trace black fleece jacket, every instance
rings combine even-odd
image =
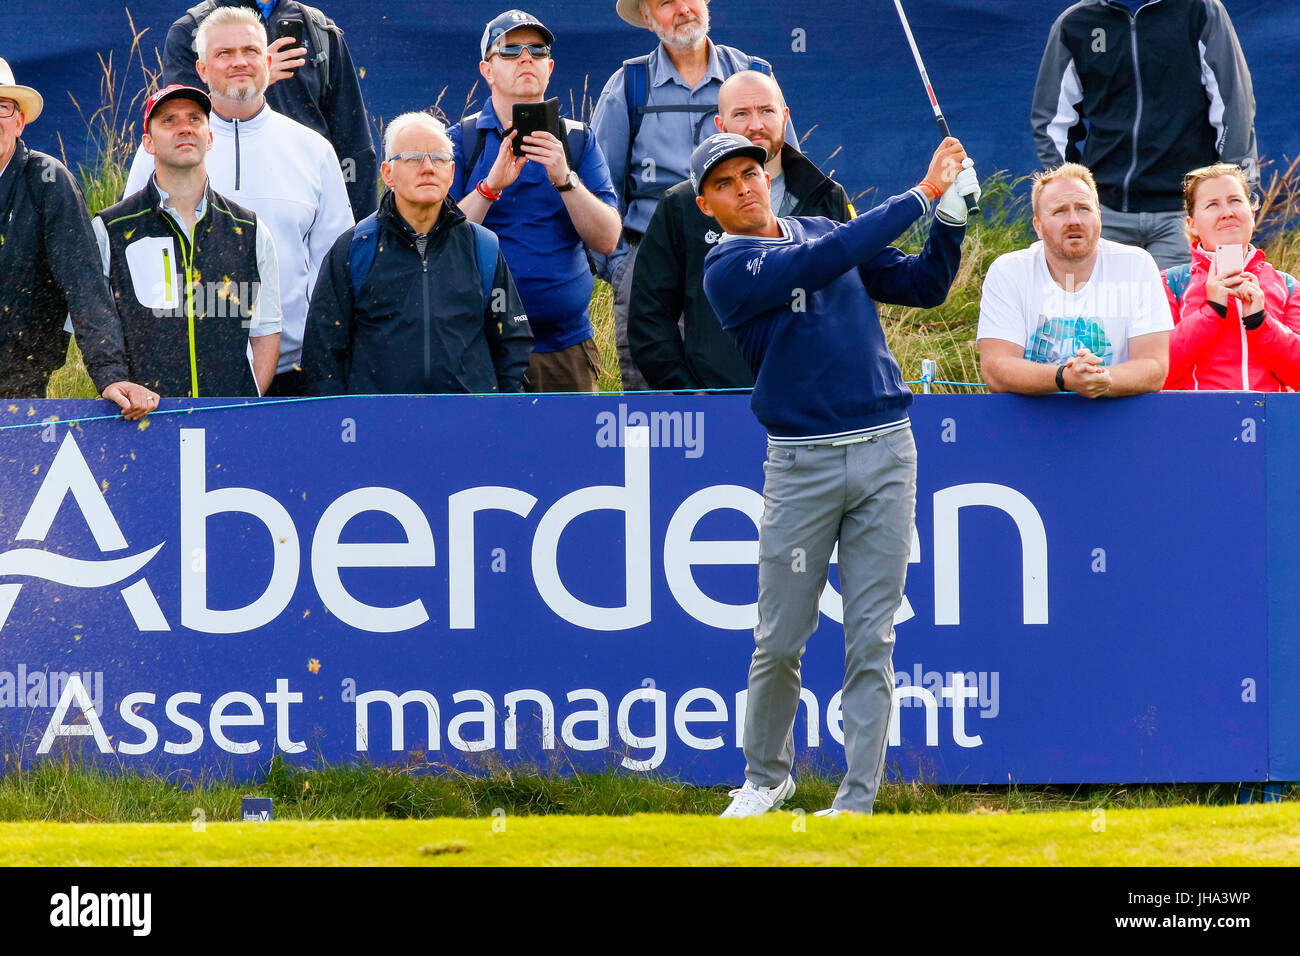
[[[20,138],[0,180],[0,398],[44,398],[49,375],[65,363],[68,339],[63,327],[69,313],[87,370],[98,391],[127,377],[121,330],[108,286],[99,267],[99,252],[82,195],[69,171],[56,158],[26,148]]]

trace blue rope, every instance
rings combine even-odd
[[[150,418],[159,416],[251,408],[262,408],[274,405],[335,400],[350,398],[442,398],[519,399],[531,396],[535,401],[543,395],[548,398],[558,397],[599,398],[645,395],[661,396],[674,393],[661,390],[635,390],[618,393],[561,392],[539,393],[481,393],[475,394],[453,393],[414,393],[394,395],[338,395],[297,397],[230,404],[155,410],[140,422],[147,422]],[[17,424],[0,425],[0,431],[30,428],[42,428],[52,424],[61,425],[72,425],[103,421],[122,420],[122,414],[112,414],[65,419],[48,419]],[[714,388],[691,390],[690,394],[751,394],[752,388]],[[954,386],[987,387],[982,383],[972,383],[937,381],[930,384]],[[922,381],[904,382],[905,385],[920,385]]]

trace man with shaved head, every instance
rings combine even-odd
[[[753,387],[752,372],[732,339],[723,331],[703,291],[704,259],[723,233],[718,223],[699,209],[690,181],[669,188],[649,222],[635,262],[628,322],[628,338],[633,358],[652,389],[691,390]],[[779,216],[821,216],[843,223],[853,216],[853,208],[843,187],[829,178],[785,139],[789,111],[775,78],[749,69],[734,74],[720,86],[716,129],[742,135],[766,152],[765,170],[771,178],[772,210]]]

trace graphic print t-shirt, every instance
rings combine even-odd
[[[1158,267],[1147,251],[1100,238],[1098,260],[1087,282],[1078,290],[1063,288],[1050,276],[1042,241],[998,258],[989,269],[983,287],[977,337],[1007,340],[1023,347],[1025,359],[1056,365],[1063,364],[1082,347],[1088,348],[1109,367],[1127,361],[1129,338],[1172,329],[1173,324]]]

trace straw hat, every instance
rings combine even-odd
[[[0,57],[0,98],[12,99],[18,103],[24,117],[25,123],[29,124],[37,119],[43,108],[43,98],[35,89],[15,84],[13,72],[6,60]]]

